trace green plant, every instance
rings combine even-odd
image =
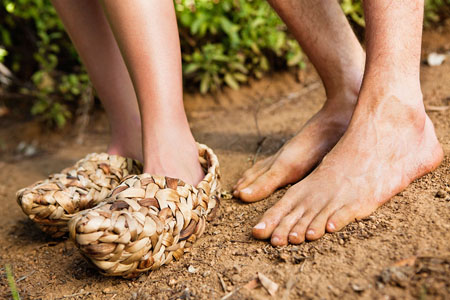
[[[238,89],[240,84],[247,82],[251,76],[259,78],[275,65],[271,62],[279,61],[279,65],[303,67],[302,54],[299,46],[288,34],[284,25],[275,13],[265,1],[224,0],[220,1],[202,0],[194,1],[183,0],[177,1],[176,8],[182,40],[184,71],[186,79],[198,83],[200,92],[215,91],[224,84],[234,89]]]
[[[175,7],[179,25],[182,53],[185,85],[204,93],[217,91],[224,85],[236,89],[251,78],[261,78],[267,71],[290,67],[299,68],[304,67],[304,56],[298,44],[287,31],[286,27],[265,0],[175,0]],[[63,127],[72,115],[77,106],[81,105],[80,97],[90,86],[86,72],[81,66],[78,56],[49,0],[3,0],[0,4],[0,62],[12,71],[16,78],[16,85],[9,88],[31,96],[33,100],[30,106],[32,114],[51,126]],[[438,21],[450,14],[450,0],[425,0],[425,20],[429,23]],[[355,27],[359,29],[364,26],[364,21],[361,0],[339,0],[344,12]]]

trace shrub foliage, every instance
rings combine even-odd
[[[265,0],[174,0],[178,21],[182,48],[183,70],[186,86],[194,88],[202,93],[213,92],[226,85],[236,90],[251,77],[260,78],[266,72],[272,69],[291,67],[303,68],[304,57],[296,41],[289,35],[285,26]],[[33,101],[31,112],[50,124],[62,127],[71,116],[71,112],[78,104],[80,97],[89,87],[89,79],[50,1],[46,0],[3,0],[0,5],[0,62],[14,73],[14,84],[12,88],[19,89],[21,93],[28,94]],[[355,27],[364,27],[364,20],[360,0],[340,0],[343,10]],[[426,18],[430,21],[438,21],[443,12],[447,13],[450,6],[450,0],[426,0]]]

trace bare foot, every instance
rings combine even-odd
[[[270,237],[273,245],[285,245],[289,242],[295,244],[302,243],[305,239],[314,240],[324,235],[325,231],[332,232],[337,231],[356,219],[364,218],[396,194],[404,189],[414,180],[434,170],[443,159],[443,151],[436,137],[432,123],[424,110],[420,91],[408,96],[397,96],[393,93],[362,93],[347,131],[338,143],[315,170],[302,181],[290,188],[281,200],[266,212],[260,221],[253,229],[253,234],[256,238],[265,239]]]
[[[128,120],[121,120],[121,122],[127,124],[122,127],[111,125],[113,127],[111,131],[111,140],[106,153],[114,155],[119,155],[125,157],[132,158],[141,162],[144,161],[142,148],[141,125],[138,111],[134,118],[128,117]]]
[[[187,123],[179,126],[175,126],[175,122],[165,126],[161,123],[154,127],[155,130],[148,130],[146,134],[145,141],[147,146],[145,150],[147,155],[143,154],[141,127],[140,122],[135,122],[128,125],[126,133],[119,130],[112,132],[111,142],[107,152],[110,154],[114,154],[139,160],[144,163],[144,168],[143,172],[155,175],[160,175],[180,179],[194,186],[203,179],[204,173],[200,165],[198,155],[198,149]]]
[[[239,198],[246,202],[251,202],[258,201],[272,194],[275,190],[288,184],[297,182],[301,179],[318,164],[325,154],[331,150],[345,132],[350,121],[354,108],[356,102],[359,87],[351,92],[343,92],[332,99],[328,99],[323,108],[306,123],[300,131],[275,154],[263,160],[258,162],[251,168],[245,172],[243,176],[237,183],[234,188],[234,196]]]
[[[144,173],[148,173],[154,175],[162,175],[174,178],[180,179],[189,184],[196,185],[203,179],[204,173],[199,161],[198,147],[188,127],[178,128],[166,126],[158,126],[157,132],[151,132],[147,133],[144,150],[146,154],[144,161]]]

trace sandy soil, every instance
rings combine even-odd
[[[339,233],[328,234],[318,241],[280,248],[271,247],[267,241],[257,241],[251,237],[250,231],[260,215],[283,195],[285,188],[263,201],[248,205],[233,199],[223,199],[218,218],[208,224],[206,232],[193,249],[179,261],[161,269],[133,280],[104,277],[89,265],[67,239],[53,240],[43,235],[25,216],[15,202],[15,191],[71,164],[89,152],[103,151],[108,141],[108,128],[104,113],[96,111],[81,144],[74,143],[75,127],[59,133],[44,132],[35,122],[15,121],[6,118],[0,121],[0,200],[4,207],[0,212],[0,299],[10,298],[4,267],[6,263],[11,265],[21,299],[219,299],[231,292],[229,299],[266,299],[270,297],[264,288],[247,289],[242,287],[260,272],[280,285],[274,299],[330,299],[334,298],[355,299],[441,299],[450,298],[450,111],[438,109],[450,106],[450,55],[447,61],[437,67],[422,66],[422,78],[424,98],[446,156],[441,166],[435,172],[416,181],[367,219],[351,224]],[[227,91],[220,95],[206,97],[195,95],[186,95],[186,107],[195,137],[213,148],[220,158],[224,187],[227,191],[253,161],[273,153],[289,138],[319,109],[324,99],[324,91],[311,67],[301,75],[302,81],[298,83],[296,75],[288,73],[276,74],[237,91]],[[450,51],[450,25],[424,34],[424,56],[433,51],[444,53]],[[20,141],[32,144],[38,152],[17,151]],[[190,265],[196,269],[194,273],[187,272]]]

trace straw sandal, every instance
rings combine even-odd
[[[69,235],[84,256],[90,261],[105,275],[132,278],[143,272],[156,269],[174,259],[178,260],[204,232],[206,220],[214,216],[218,207],[220,194],[219,177],[219,164],[216,156],[211,149],[204,145],[198,144],[200,162],[206,174],[202,181],[195,187],[185,183],[181,180],[168,177],[145,174],[129,176],[114,190],[109,198],[94,208],[81,212],[71,219],[69,223]]]
[[[110,194],[111,190],[118,186],[122,179],[130,174],[138,174],[142,173],[142,165],[138,161],[116,155],[110,155],[106,153],[92,153],[80,160],[72,167],[67,168],[58,173],[50,175],[48,179],[39,181],[32,185],[17,192],[17,201],[26,215],[32,220],[39,225],[42,230],[53,237],[60,237],[68,232],[67,223],[76,213],[85,209],[93,207],[105,199]]]

